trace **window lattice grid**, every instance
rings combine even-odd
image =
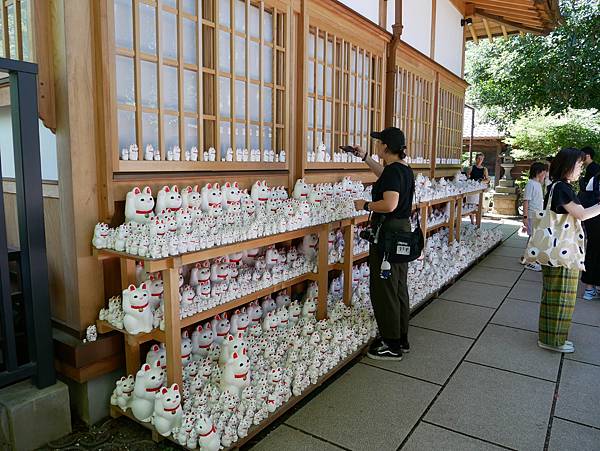
[[[440,86],[438,94],[438,113],[439,117],[438,134],[438,150],[436,159],[438,164],[450,164],[457,161],[460,162],[462,143],[464,96]]]
[[[351,144],[360,145],[369,151],[371,147],[370,130],[380,128],[382,80],[382,58],[316,27],[311,27],[308,37],[307,88],[307,152],[315,151],[320,142],[324,143],[330,155],[341,145]]]
[[[2,0],[0,3],[0,57],[28,61],[33,61],[34,57],[33,47],[33,26],[31,10],[31,0]]]
[[[426,163],[430,157],[432,126],[434,81],[397,65],[395,74],[394,111],[393,115],[394,125],[404,131],[408,150],[408,154],[413,162]]]
[[[227,148],[285,149],[285,130],[286,76],[285,57],[286,17],[281,11],[265,8],[263,2],[257,3],[241,0],[114,0],[116,88],[118,115],[119,149],[137,142],[141,150],[150,144],[161,150],[161,159],[165,160],[165,150],[178,145],[183,151],[195,146],[201,151],[214,146],[217,150],[216,160],[224,160]]]

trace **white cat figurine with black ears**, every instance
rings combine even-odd
[[[152,423],[159,434],[166,437],[170,435],[173,429],[181,427],[183,412],[181,404],[181,396],[178,384],[174,384],[169,388],[163,387],[157,394],[155,399],[154,412],[152,419]]]
[[[142,365],[141,369],[137,372],[134,387],[133,399],[131,401],[131,406],[132,412],[135,418],[143,422],[150,422],[154,408],[156,395],[163,385],[165,374],[159,361],[157,361],[151,365],[147,364]]]
[[[182,204],[182,200],[178,186],[174,185],[171,187],[167,186],[163,186],[161,190],[157,193],[156,207],[156,211],[159,212],[165,211],[166,212],[176,212],[181,208]]]
[[[125,207],[125,218],[127,222],[145,223],[149,223],[152,219],[154,215],[153,211],[155,204],[150,187],[147,186],[142,189],[138,187],[134,187],[131,191],[127,193]]]
[[[150,305],[150,296],[147,285],[144,282],[138,289],[132,284],[122,292],[122,301],[124,316],[123,322],[125,330],[130,334],[147,333],[152,332],[152,324],[153,320],[152,309]]]

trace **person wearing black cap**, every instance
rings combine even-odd
[[[372,132],[371,137],[375,139],[374,151],[385,164],[382,165],[371,158],[366,151],[358,146],[352,148],[355,154],[360,157],[378,177],[372,188],[372,203],[360,200],[354,201],[357,209],[372,212],[372,225],[375,227],[385,221],[390,230],[406,232],[411,230],[410,220],[415,184],[413,171],[405,161],[406,156],[405,151],[406,147],[404,134],[399,128],[389,127],[380,132]],[[381,337],[374,341],[367,354],[370,358],[380,360],[401,360],[403,352],[409,352],[408,332],[409,312],[409,298],[407,281],[408,263],[391,263],[391,276],[383,279],[380,274],[383,257],[374,245],[371,245],[369,255],[371,301]]]

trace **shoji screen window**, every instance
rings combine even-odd
[[[440,83],[438,95],[439,116],[438,135],[438,146],[436,160],[437,164],[446,165],[456,165],[460,164],[462,144],[463,121],[464,107],[464,93],[454,89],[450,86]]]
[[[194,161],[217,162],[222,160],[235,161],[235,148],[284,150],[286,140],[285,129],[285,66],[286,14],[244,0],[114,0],[116,94],[119,149],[128,149],[133,143],[139,147],[138,160],[149,159],[145,150],[150,144],[155,151],[153,160]],[[144,170],[185,170],[185,165],[144,166]],[[197,158],[193,149],[199,150]]]
[[[218,51],[216,55],[217,61],[218,130],[219,154],[221,159],[226,159],[228,150],[232,148],[234,161],[239,159],[239,152],[248,149],[250,153],[259,151],[263,162],[264,151],[284,151],[286,141],[285,118],[286,73],[285,58],[286,15],[274,9],[266,9],[263,4],[256,4],[242,0],[216,0],[218,11]]]
[[[408,156],[411,163],[422,164],[430,164],[430,157],[432,141],[432,122],[435,75],[422,74],[410,68],[396,66],[394,85],[394,110],[393,115],[394,125],[404,131],[408,150]]]
[[[307,162],[318,163],[336,161],[339,156],[338,146],[343,145],[360,145],[370,151],[369,131],[380,126],[381,106],[381,69],[382,59],[331,34],[313,27],[309,32],[307,45],[308,51],[307,78],[307,127],[306,136]],[[319,148],[322,143],[327,151],[322,155]]]
[[[0,57],[29,61],[33,61],[33,40],[32,31],[33,25],[31,12],[31,0],[2,0],[0,3]]]

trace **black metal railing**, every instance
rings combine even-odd
[[[0,359],[0,387],[31,377],[39,389],[55,383],[49,299],[48,276],[44,222],[37,99],[37,64],[0,58],[0,73],[8,73],[13,140],[19,244],[19,249],[8,248],[3,186],[0,182],[0,333],[2,355]]]

